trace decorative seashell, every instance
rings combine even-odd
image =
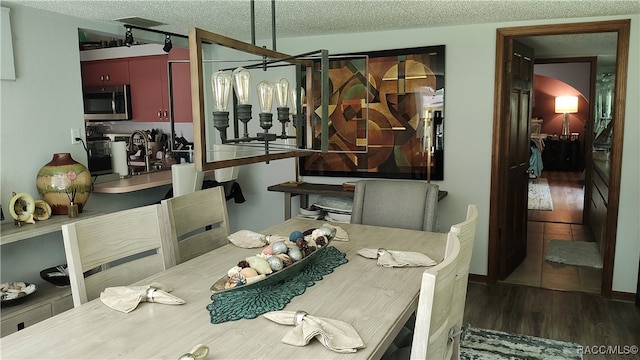
[[[225,285],[225,289],[227,289],[242,285],[246,283],[246,278],[241,274],[239,273],[229,277]]]
[[[307,244],[310,248],[314,248],[314,249],[318,247],[316,242],[315,238],[305,238],[306,242],[307,240]]]
[[[275,255],[282,260],[284,268],[285,267],[291,265],[294,261],[286,254],[277,254],[279,255]]]
[[[245,268],[240,271],[240,275],[241,274],[246,278],[250,278],[256,276],[258,276],[258,274],[256,270],[250,267],[249,268]]]
[[[321,236],[325,235],[323,231],[319,228],[314,230],[313,231],[311,234],[311,238],[315,239]]]
[[[246,279],[246,284],[250,284],[261,280],[267,277],[265,276],[267,275],[261,274],[263,275],[259,275],[252,277]]]
[[[254,269],[260,274],[271,274],[272,270],[270,266],[267,261],[263,258],[256,256],[250,256],[245,259],[250,265],[250,267]]]
[[[273,248],[274,243],[275,245],[275,242],[270,244],[262,250],[262,254],[271,255],[275,254],[274,253]]]
[[[52,211],[50,205],[43,200],[36,200],[35,203],[35,209],[33,215],[34,219],[40,221],[41,221],[49,219],[51,215]]]
[[[242,268],[238,266],[234,266],[234,267],[228,270],[227,275],[229,278],[234,277],[232,276],[239,274],[242,269]]]

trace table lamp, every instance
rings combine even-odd
[[[561,138],[568,139],[570,135],[569,113],[577,113],[578,109],[578,96],[559,96],[555,98],[555,113],[563,113],[564,115],[561,134]]]

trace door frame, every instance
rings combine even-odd
[[[499,275],[500,231],[502,224],[500,224],[500,205],[507,195],[500,191],[505,185],[506,177],[505,164],[501,156],[507,140],[502,130],[503,122],[507,115],[502,103],[504,94],[503,83],[505,74],[506,60],[505,48],[508,42],[515,38],[531,36],[598,33],[605,32],[617,32],[616,69],[614,100],[614,114],[610,160],[609,199],[607,210],[605,244],[603,258],[602,295],[608,298],[612,296],[612,286],[619,201],[620,194],[619,189],[620,184],[623,142],[626,96],[626,88],[629,51],[630,19],[619,20],[577,23],[498,28],[496,43],[496,62],[494,86],[494,108],[491,175],[487,282],[496,283]],[[591,162],[591,152],[587,152],[585,161]]]

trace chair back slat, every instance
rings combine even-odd
[[[447,242],[447,248],[451,250],[442,262],[424,272],[420,292],[410,356],[411,359],[447,359],[451,356],[453,349],[453,342],[448,340],[451,310],[457,264],[460,252],[460,243],[455,233],[449,232]]]
[[[76,307],[97,297],[104,288],[112,286],[125,286],[171,267],[169,250],[165,248],[166,237],[164,221],[160,205],[150,205],[107,214],[62,225],[63,239],[67,261],[74,305]]]
[[[162,201],[163,212],[167,220],[166,227],[168,245],[172,250],[172,263],[178,264],[213,250],[228,243],[229,225],[226,200],[222,186],[219,186],[168,199]]]
[[[462,328],[468,282],[469,271],[471,262],[475,237],[477,224],[478,214],[477,206],[472,204],[468,206],[466,221],[452,225],[450,231],[456,234],[460,241],[460,258],[457,266],[452,311],[451,323],[455,331],[459,332]],[[460,339],[459,336],[455,338],[454,349],[454,359],[458,359],[460,354]]]

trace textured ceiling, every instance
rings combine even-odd
[[[640,1],[572,0],[555,1],[543,0],[479,1],[459,0],[455,1],[399,0],[276,0],[275,5],[277,36],[285,37],[417,28],[511,21],[631,14],[640,14]],[[250,39],[250,0],[168,1],[159,0],[151,1],[36,1],[22,0],[20,4],[88,19],[107,22],[117,19],[136,16],[168,24],[155,28],[186,35],[190,27],[196,27],[245,41]],[[271,0],[256,0],[255,5],[256,35],[258,39],[271,37]]]
[[[582,0],[472,0],[307,0],[275,0],[276,37],[306,36],[339,33],[364,32],[435,27],[543,19],[572,18],[640,13],[640,1]],[[166,23],[153,29],[186,35],[190,27],[196,27],[247,42],[251,39],[250,0],[227,0],[191,1],[169,0],[139,1],[38,1],[22,0],[17,3],[27,6],[102,22],[113,22],[117,19],[137,17]],[[539,37],[528,42],[536,47],[537,53],[562,49],[566,53],[580,51],[578,45],[584,44],[592,52],[602,53],[609,50],[596,48],[610,44],[610,39],[595,38],[590,36],[567,42],[567,38],[557,37],[553,43],[545,44],[549,37]],[[271,0],[255,0],[255,35],[257,39],[268,39],[272,37]],[[580,52],[561,55],[580,56]]]

